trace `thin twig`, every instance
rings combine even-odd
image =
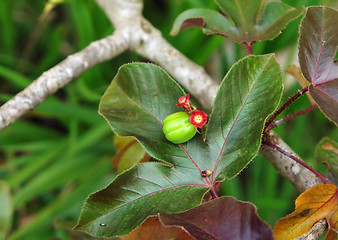
[[[298,116],[306,114],[310,112],[314,109],[317,108],[317,105],[313,104],[314,105],[311,105],[307,108],[298,112],[291,114],[281,119],[274,122],[268,126],[266,127],[265,131],[267,132],[269,131],[280,124],[285,122]]]
[[[269,146],[295,161],[312,172],[324,182],[325,183],[330,184],[332,183],[321,174],[308,165],[300,159],[297,157],[289,153],[281,148],[275,144],[267,140],[264,140],[262,143]]]
[[[309,87],[308,86],[301,90],[291,98],[281,107],[276,111],[270,119],[266,122],[265,127],[265,132],[267,132],[267,130],[269,127],[273,122],[281,113],[282,112],[293,102],[299,97],[308,91]]]

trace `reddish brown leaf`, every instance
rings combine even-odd
[[[181,240],[195,240],[188,233],[181,228],[179,227],[174,226],[166,227],[161,224],[158,218],[159,217],[149,217],[142,225],[127,235],[119,239],[124,240],[166,240],[170,239]]]
[[[309,7],[302,21],[300,28],[299,51],[299,60],[301,69],[304,76],[311,84],[309,88],[309,92],[320,108],[325,115],[338,125],[338,116],[337,112],[338,106],[338,65],[337,61],[334,61],[336,54],[338,43],[338,24],[338,11],[334,9],[326,7]]]
[[[284,218],[280,219],[275,225],[274,230],[275,239],[292,239],[300,236],[309,231],[314,224],[318,221],[325,218],[329,225],[329,230],[325,239],[337,239],[338,225],[338,191],[336,186],[332,184],[319,184],[307,190],[296,199],[295,206],[296,210],[292,213]]]
[[[273,239],[272,231],[269,226],[258,217],[255,206],[250,203],[242,202],[238,201],[232,197],[222,197],[203,204],[197,207],[185,212],[177,214],[167,215],[161,214],[160,217],[161,221],[166,225],[175,225],[182,226],[193,236],[200,240],[237,239],[235,240],[246,239],[254,240],[257,239],[264,239],[266,240]]]

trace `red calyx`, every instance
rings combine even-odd
[[[189,113],[191,112],[190,94],[188,93],[187,92],[186,96],[182,96],[178,99],[178,103],[174,103],[179,107],[182,107],[184,110],[185,111]]]

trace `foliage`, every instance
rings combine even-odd
[[[6,229],[8,239],[71,239],[74,235],[85,239],[91,238],[70,230],[77,220],[81,205],[88,194],[108,184],[116,175],[116,169],[109,164],[112,158],[118,159],[121,155],[115,155],[114,146],[111,132],[102,119],[97,114],[97,107],[100,97],[119,67],[127,62],[144,60],[130,53],[125,53],[113,61],[102,64],[85,73],[22,119],[1,132],[0,137],[0,177],[10,189],[2,188],[7,199],[11,195],[13,211],[9,211],[13,216],[6,216],[11,226]],[[103,13],[92,0],[81,0],[65,1],[50,10],[41,18],[44,8],[59,1],[49,1],[47,5],[41,0],[31,2],[16,0],[12,1],[0,1],[0,101],[3,103],[34,80],[46,70],[59,62],[68,55],[77,51],[88,45],[92,41],[106,36],[114,32],[112,27]],[[204,66],[216,78],[221,79],[231,66],[245,55],[242,47],[219,36],[204,36],[194,29],[184,31],[175,37],[168,36],[173,22],[180,13],[191,8],[199,8],[217,10],[218,6],[211,1],[198,0],[190,1],[155,1],[145,0],[144,14],[149,21],[160,29],[164,36],[174,46],[195,62]],[[255,204],[259,215],[272,226],[277,219],[290,211],[295,192],[294,188],[279,176],[274,168],[259,155],[238,177],[227,180],[220,186],[219,193],[234,196],[238,199],[250,201]],[[317,110],[279,126],[276,130],[280,136],[293,147],[296,152],[308,162],[312,163],[314,146],[324,135],[337,140],[337,132]],[[291,63],[295,56],[299,19],[289,23],[280,35],[271,41],[262,41],[254,44],[253,49],[254,54],[264,54],[274,52],[279,63],[282,49],[288,51],[288,59],[282,65],[282,70]],[[304,6],[326,4],[330,1],[310,0],[286,1],[284,2],[300,10]],[[297,99],[297,104],[292,105],[281,114],[282,117],[310,104],[306,98]],[[282,103],[299,88],[294,85],[285,85]],[[136,163],[120,159],[119,172],[129,168]],[[123,150],[116,148],[116,152],[123,154]],[[141,148],[136,142],[133,147]]]
[[[215,34],[224,36],[250,47],[257,41],[270,40],[278,36],[283,28],[292,20],[298,17],[303,11],[302,7],[297,9],[293,8],[282,2],[271,2],[266,5],[266,1],[261,0],[257,1],[235,0],[216,0],[216,2],[220,8],[223,14],[220,13],[214,10],[206,9],[195,9],[187,10],[178,17],[174,24],[171,34],[175,35],[180,31],[190,27],[201,27],[206,34]]]
[[[97,236],[110,236],[126,234],[141,223],[146,217],[159,213],[173,213],[185,210],[197,205],[207,190],[218,181],[222,181],[226,178],[231,178],[239,173],[257,153],[259,146],[264,121],[277,105],[279,101],[282,87],[280,70],[277,63],[272,55],[264,56],[250,56],[238,62],[224,79],[216,98],[213,111],[208,124],[205,143],[199,135],[186,143],[175,145],[165,139],[162,129],[162,121],[176,110],[175,102],[180,96],[185,94],[179,86],[161,69],[153,65],[137,63],[125,65],[121,68],[102,98],[100,105],[100,112],[107,120],[114,132],[122,136],[134,135],[152,157],[164,161],[169,165],[150,163],[139,165],[123,173],[112,182],[109,186],[89,197],[85,205],[76,229],[87,231]],[[212,170],[211,179],[201,176],[204,170]],[[224,103],[230,103],[230,108],[224,109]],[[111,227],[108,228],[100,227],[101,222]],[[262,107],[269,102],[268,107]]]
[[[296,210],[291,214],[282,219],[277,222],[274,228],[274,232],[276,239],[292,239],[300,236],[310,230],[313,225],[318,221],[325,218],[329,224],[329,229],[325,239],[328,240],[332,240],[337,239],[338,211],[338,190],[336,186],[332,184],[320,184],[309,189],[302,193],[296,200],[295,205]]]
[[[1,205],[3,210],[2,210],[0,214],[0,237],[4,239],[6,232],[10,229],[12,214],[12,204],[10,191],[9,187],[7,183],[3,181],[0,181],[0,207]]]
[[[141,226],[133,231],[127,235],[119,238],[118,239],[124,240],[147,239],[149,240],[168,239],[193,240],[194,240],[185,230],[177,226],[173,226],[167,227],[169,226],[163,226],[158,217],[150,217],[144,222],[143,222]]]
[[[169,215],[165,215],[161,214],[161,220],[165,225],[176,226],[183,226],[193,236],[197,239],[250,239],[254,240],[263,239],[269,240],[274,239],[270,227],[257,216],[255,207],[250,203],[237,201],[237,200],[231,197],[223,197],[204,203],[197,207],[188,211],[181,213]]]
[[[149,160],[150,157],[138,142],[132,137],[120,137],[116,135],[114,137],[114,147],[116,151],[116,153],[113,158],[111,162],[112,162],[113,167],[117,168],[119,173],[120,173],[128,169],[134,165],[140,162]]]
[[[315,149],[315,160],[317,164],[323,164],[327,165],[328,168],[326,172],[326,176],[334,183],[337,185],[338,173],[338,162],[337,158],[338,150],[338,143],[328,138],[323,138],[317,145]]]
[[[334,61],[338,47],[338,38],[337,34],[338,28],[336,23],[338,20],[338,12],[333,9],[325,7],[310,7],[306,13],[300,27],[299,54],[299,60],[303,75],[311,84],[309,90],[312,97],[326,116],[337,124],[338,122],[338,115],[337,111],[338,105],[338,93],[336,90],[338,87],[338,63]]]

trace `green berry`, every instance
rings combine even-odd
[[[190,123],[189,119],[189,115],[185,112],[177,112],[170,115],[164,119],[163,124],[163,131],[165,135],[166,139],[176,144],[183,143],[189,140],[195,136],[196,132],[196,128]]]

